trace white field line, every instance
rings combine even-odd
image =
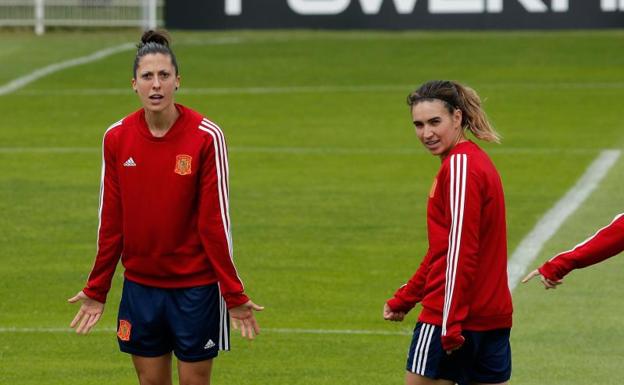
[[[526,272],[528,267],[539,253],[546,242],[552,237],[571,214],[576,211],[596,188],[622,153],[618,150],[604,150],[590,165],[585,172],[573,187],[547,212],[543,216],[519,244],[512,255],[508,265],[509,288],[512,292]]]
[[[13,80],[6,84],[0,87],[0,96],[13,92],[41,78],[53,73],[72,67],[77,66],[96,61],[114,54],[132,49],[136,46],[130,43],[126,43],[118,46],[111,47],[97,51],[89,55],[76,58],[65,61],[52,64],[34,71],[26,75]]]
[[[258,153],[281,154],[313,154],[356,155],[360,154],[365,155],[430,155],[426,151],[417,147],[411,148],[372,148],[328,147],[302,147],[286,146],[282,147],[274,146],[232,146],[228,150],[234,153]],[[519,154],[538,155],[559,156],[564,154],[572,155],[595,154],[602,149],[580,148],[531,148],[519,147],[515,148],[507,147],[493,147],[486,150],[489,154]],[[55,154],[100,153],[102,148],[96,147],[0,147],[0,154]]]
[[[191,46],[220,45],[239,44],[245,42],[245,39],[241,37],[229,36],[224,36],[222,37],[215,37],[208,39],[197,39],[187,40],[179,42],[176,42],[175,46],[180,46],[182,45]]]
[[[339,329],[313,329],[291,328],[262,328],[260,332],[267,333],[292,334],[301,334],[346,335],[412,335],[411,331],[406,330],[400,331],[374,330],[361,330]],[[75,331],[68,327],[64,328],[56,327],[51,327],[47,328],[43,327],[0,327],[0,333],[74,333]],[[111,333],[116,331],[116,329],[108,327],[99,328],[97,327],[90,332],[95,333]]]
[[[205,88],[181,87],[178,93],[184,95],[228,95],[241,94],[245,95],[268,94],[295,94],[318,93],[356,93],[379,92],[409,92],[415,85],[381,84],[379,85],[335,85],[313,86],[269,86],[247,87],[223,87]],[[478,88],[534,89],[624,89],[624,82],[575,82],[553,83],[526,83],[481,83]],[[133,95],[131,88],[101,88],[53,89],[47,90],[39,89],[19,91],[18,95],[35,96],[92,96],[115,95]]]

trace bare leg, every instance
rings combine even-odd
[[[210,385],[210,379],[213,359],[208,360],[206,360],[195,362],[190,362],[178,361],[179,383],[181,385]]]
[[[144,357],[132,355],[132,359],[136,370],[140,385],[172,385],[171,352],[165,355],[157,357]]]
[[[407,371],[406,374],[405,381],[406,385],[454,385],[454,381],[439,379],[433,379],[426,377]]]

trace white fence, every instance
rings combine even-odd
[[[47,26],[68,27],[128,27],[155,28],[162,24],[163,16],[164,0],[0,0],[0,27],[7,26],[32,26],[38,34],[43,34]]]

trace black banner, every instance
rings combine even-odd
[[[178,29],[264,29],[272,28],[377,29],[566,29],[589,28],[624,28],[624,0],[201,0],[167,0],[165,6],[165,19],[167,28]]]

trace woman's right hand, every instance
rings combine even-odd
[[[384,320],[386,320],[398,322],[403,321],[405,314],[404,312],[393,312],[386,302],[385,304],[384,302],[383,315]]]
[[[77,334],[87,334],[95,325],[99,320],[104,310],[104,304],[88,297],[82,290],[73,297],[67,300],[71,303],[81,302],[81,306],[76,315],[70,324],[70,328],[75,328]]]

